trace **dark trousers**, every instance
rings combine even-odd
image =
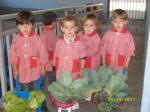
[[[35,90],[38,82],[38,80],[34,80],[36,81],[33,81],[29,83],[20,83],[20,87],[22,91],[30,91]]]

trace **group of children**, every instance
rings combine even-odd
[[[46,85],[54,81],[59,79],[59,72],[66,71],[72,73],[72,76],[74,79],[82,77],[82,69],[90,69],[97,70],[101,63],[106,65],[110,67],[116,71],[120,70],[127,71],[131,56],[134,56],[135,47],[133,38],[126,28],[126,25],[128,21],[128,17],[127,12],[121,9],[117,9],[112,12],[111,18],[112,28],[107,31],[104,35],[102,40],[97,32],[97,30],[100,26],[96,16],[93,14],[88,14],[83,18],[81,23],[83,27],[83,31],[82,31],[77,34],[78,28],[77,20],[75,16],[69,15],[62,17],[60,24],[60,28],[62,32],[62,37],[57,38],[54,30],[56,26],[57,21],[57,17],[55,13],[51,12],[45,12],[43,15],[43,22],[42,31],[40,35],[38,36],[35,34],[32,28],[34,24],[34,18],[31,12],[27,11],[23,11],[19,12],[16,21],[17,27],[19,31],[15,38],[13,40],[9,52],[9,64],[11,64],[13,68],[14,77],[19,75],[21,87],[24,90],[30,90],[34,89],[37,82],[39,78],[41,73],[43,74]]]

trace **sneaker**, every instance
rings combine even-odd
[[[76,110],[79,109],[79,103],[78,102],[76,103],[72,106],[72,110]]]
[[[84,99],[87,101],[91,101],[91,96],[87,97]]]

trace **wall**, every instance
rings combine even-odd
[[[0,6],[3,7],[1,6],[5,7],[3,6],[7,7],[22,8],[38,9],[42,9],[53,8],[64,7],[69,6],[73,6],[85,4],[90,2],[91,4],[91,2],[94,3],[98,3],[101,1],[99,0],[0,0]]]
[[[147,39],[146,37],[146,43],[147,43],[145,47],[146,48],[145,61],[145,68],[144,79],[143,90],[142,101],[141,112],[150,112],[150,88],[149,90],[150,86],[150,58],[149,60],[150,56],[150,3],[148,0],[148,4],[147,7],[148,5],[147,19],[146,17],[147,21],[146,19],[147,23],[147,29],[146,33],[147,31],[146,35]]]

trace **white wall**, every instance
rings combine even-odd
[[[99,0],[0,0],[0,6],[12,7],[19,8],[26,8],[37,9],[41,9],[54,8],[58,7],[73,6],[85,4],[90,2],[91,4],[91,2],[94,3],[98,3],[101,1]]]
[[[146,48],[145,64],[144,79],[143,90],[142,101],[141,112],[150,112],[150,3],[148,0],[148,4],[147,7],[148,5],[147,19],[146,17],[147,21],[147,29],[146,33],[147,31],[146,36],[147,36],[146,40],[146,44],[147,43],[145,48]]]

